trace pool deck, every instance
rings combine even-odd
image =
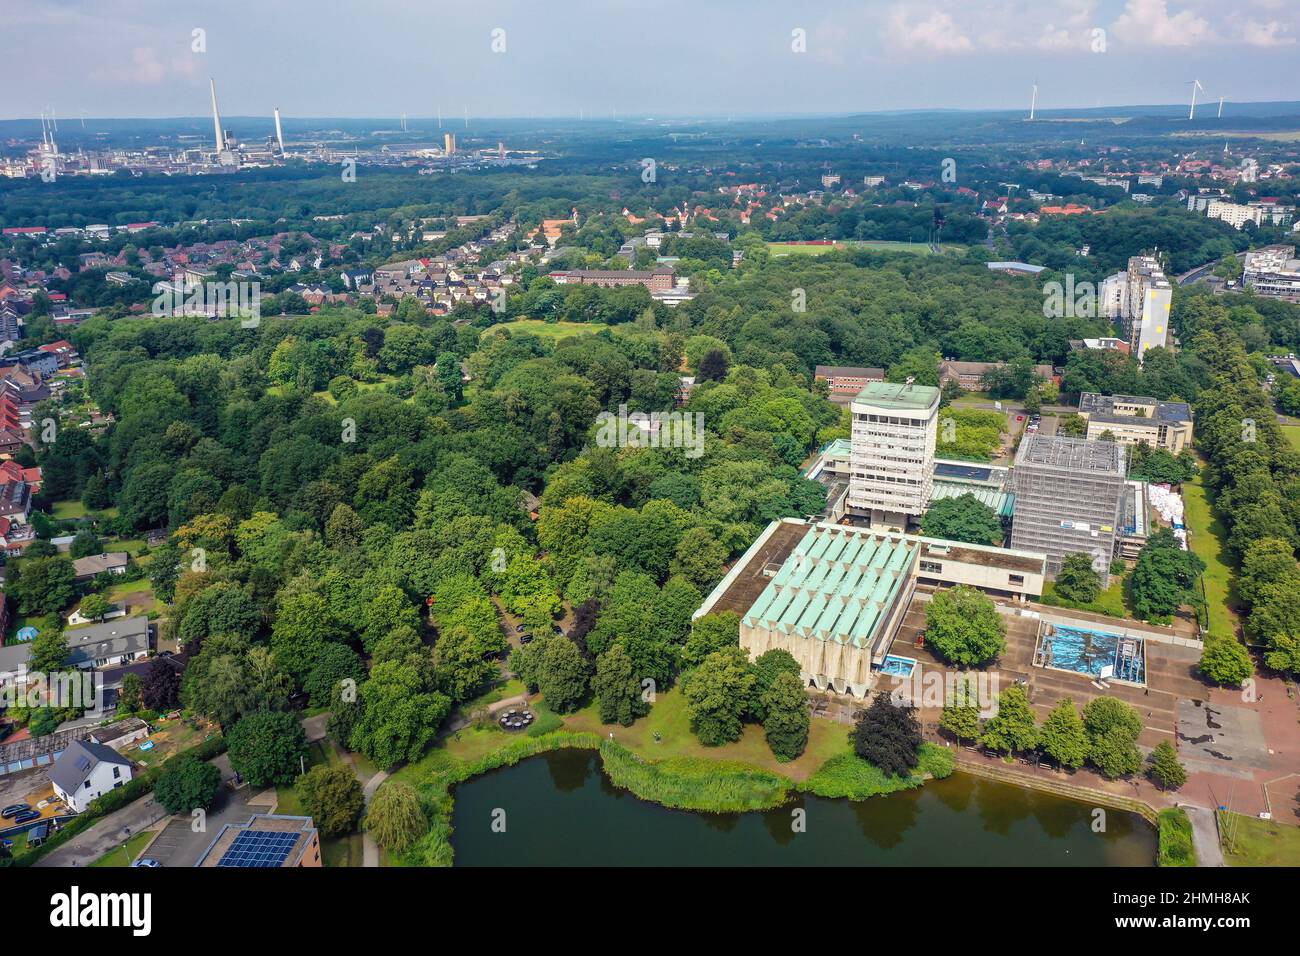
[[[1040,621],[1036,618],[1003,614],[1007,630],[1007,648],[996,668],[1002,688],[1021,680],[1027,682],[1032,704],[1040,720],[1064,697],[1070,696],[1080,708],[1099,696],[1117,697],[1136,708],[1143,719],[1144,729],[1138,741],[1141,748],[1153,748],[1158,742],[1175,737],[1177,701],[1180,697],[1203,699],[1208,689],[1193,673],[1200,653],[1192,648],[1152,641],[1146,643],[1148,685],[1144,687],[1112,680],[1104,691],[1096,686],[1090,677],[1070,671],[1032,666]],[[928,647],[916,647],[916,635],[924,630],[926,602],[914,600],[889,651],[890,655],[915,657],[924,671],[934,669],[947,672],[955,670],[939,661]],[[938,723],[939,708],[929,708],[920,715],[923,721]],[[1056,609],[1035,605],[1025,605],[1034,610],[1055,614]],[[1106,630],[1104,619],[1096,623],[1098,630]],[[879,687],[886,690],[890,682],[885,678]]]

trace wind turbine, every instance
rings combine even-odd
[[[1221,118],[1225,99],[1225,95],[1220,95],[1219,100],[1218,113],[1216,118]]]
[[[1035,118],[1036,100],[1038,89],[1036,78],[1032,86],[1031,99],[1031,106],[1028,119],[1032,122]]]
[[[1191,82],[1193,87],[1192,92],[1191,106],[1189,113],[1189,121],[1194,120],[1194,114],[1196,103],[1196,95],[1198,90],[1204,92],[1204,87],[1200,84],[1199,79],[1195,79]]]

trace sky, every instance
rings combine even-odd
[[[505,117],[555,116],[646,117],[868,112],[881,110],[1026,108],[1036,80],[1039,109],[1188,102],[1191,80],[1200,79],[1206,100],[1300,100],[1300,3],[1290,0],[803,0],[263,0],[2,0],[0,119],[29,118],[52,109],[59,118],[197,116],[208,113],[208,77],[215,77],[223,115],[268,115],[273,107],[292,117],[430,117],[436,114]]]

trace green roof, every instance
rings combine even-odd
[[[866,649],[873,645],[881,620],[906,581],[917,545],[907,540],[848,529],[813,527],[806,533],[744,616],[745,624],[824,641],[830,640]]]
[[[940,395],[940,390],[935,387],[922,385],[899,383],[876,382],[867,384],[853,400],[888,408],[924,410],[937,403]]]
[[[941,479],[936,478],[933,482],[932,493],[932,502],[947,498],[955,498],[965,494],[972,494],[979,502],[992,510],[1000,517],[1011,517],[1015,497],[1001,489],[982,482]]]

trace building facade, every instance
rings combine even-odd
[[[1113,558],[1125,488],[1126,452],[1119,443],[1037,434],[1023,437],[1013,467],[1014,506],[1011,540],[1011,548],[1047,552],[1047,574],[1054,579],[1067,556],[1081,552],[1090,556],[1104,588],[1109,585],[1109,565]]]
[[[871,524],[906,530],[908,520],[919,518],[929,505],[932,489],[940,392],[937,388],[909,383],[871,383],[852,400],[851,465],[847,503],[849,512],[869,519]]]
[[[1080,394],[1079,415],[1088,421],[1086,438],[1096,440],[1108,432],[1119,442],[1128,445],[1145,443],[1154,448],[1162,448],[1176,455],[1191,446],[1193,429],[1192,415],[1189,404],[1178,402],[1163,402],[1148,396],[1108,396],[1097,393],[1086,392]]]

